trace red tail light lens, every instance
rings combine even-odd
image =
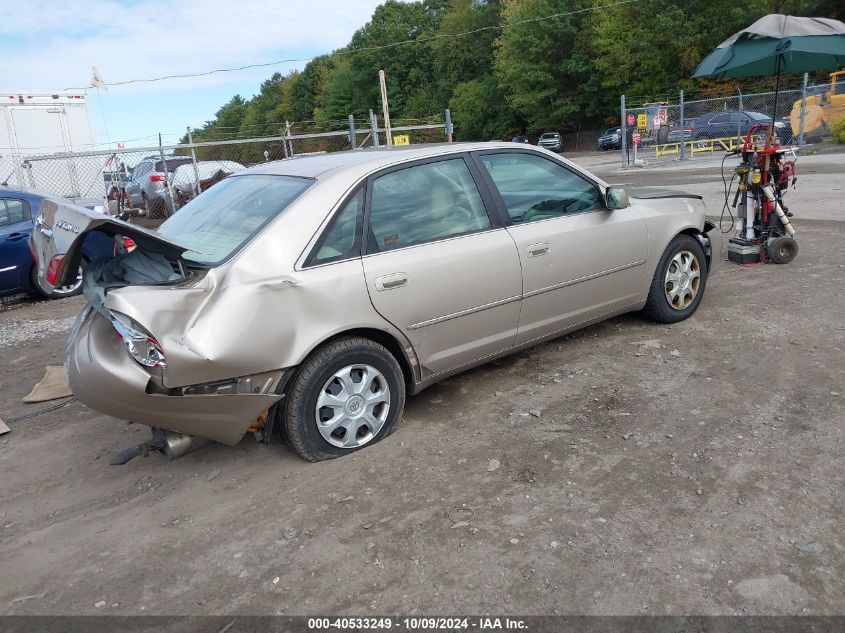
[[[135,248],[136,245],[134,241],[130,238],[126,237],[122,237],[122,241],[124,246],[127,250],[128,251],[130,251]]]
[[[149,177],[150,182],[164,182],[165,180],[165,176],[163,175],[158,174],[154,174]]]
[[[64,259],[64,254],[59,255],[55,255],[48,264],[45,276],[47,283],[53,286],[57,286],[59,271]]]

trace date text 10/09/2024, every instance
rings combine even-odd
[[[527,630],[527,625],[523,620],[514,618],[482,617],[473,618],[461,617],[417,617],[397,618],[377,617],[373,618],[359,617],[352,617],[346,618],[309,618],[307,625],[309,630],[329,630],[333,629],[344,630],[381,629],[386,630],[411,631],[424,630],[435,631],[474,630]]]

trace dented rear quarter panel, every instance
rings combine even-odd
[[[370,301],[360,258],[299,270],[295,266],[310,236],[314,235],[340,200],[337,187],[311,187],[237,255],[222,266],[210,269],[196,283],[179,286],[130,286],[110,291],[106,297],[106,307],[127,314],[146,328],[161,344],[167,359],[167,367],[162,376],[165,387],[178,387],[264,372],[299,365],[310,352],[326,340],[345,331],[362,328],[376,329],[390,333],[408,353],[410,345],[405,337],[375,311]],[[340,182],[342,191],[348,191],[357,179],[348,176]]]

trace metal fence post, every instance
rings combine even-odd
[[[193,168],[195,179],[193,190],[195,195],[199,195],[200,191],[200,181],[199,172],[197,164],[196,155],[195,150],[193,146],[192,133],[191,127],[187,125],[187,131],[188,141],[191,146],[191,153]]]
[[[683,161],[685,158],[685,144],[684,131],[685,127],[684,122],[684,91],[681,89],[679,97],[679,119],[680,133],[679,160]]]
[[[803,149],[804,145],[804,134],[806,111],[806,105],[808,82],[808,73],[804,73],[802,88],[799,131],[799,139],[798,141],[799,149]]]
[[[626,109],[625,96],[624,93],[621,97],[621,124],[620,128],[621,132],[622,166],[627,167],[628,152],[627,143],[627,128]]]
[[[450,109],[446,107],[445,112],[445,130],[448,144],[453,142],[453,128]]]
[[[164,180],[165,184],[171,204],[170,211],[167,215],[172,215],[176,210],[176,204],[172,189],[172,185],[167,163],[164,156],[161,137],[161,133],[159,133],[159,155],[162,162],[162,166],[164,175]]]
[[[373,142],[373,147],[379,147],[378,128],[377,120],[375,114],[371,108],[369,111],[369,116],[371,131],[371,135]]]
[[[284,142],[287,148],[287,157],[293,158],[295,155],[293,150],[293,146],[291,136],[291,124],[287,119],[285,122],[285,138]]]
[[[349,136],[350,143],[352,151],[357,149],[356,137],[355,132],[355,123],[353,114],[348,114]]]

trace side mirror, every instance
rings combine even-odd
[[[628,195],[622,187],[611,186],[606,189],[605,195],[606,207],[610,210],[624,209],[630,206],[630,203]]]

